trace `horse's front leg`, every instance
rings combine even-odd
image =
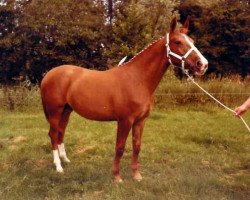
[[[133,124],[132,131],[133,152],[131,166],[133,174],[133,179],[139,181],[143,180],[142,179],[142,177],[139,171],[138,163],[138,159],[141,145],[141,140],[144,126],[145,122],[145,118],[144,118]]]
[[[119,167],[120,161],[123,155],[126,141],[130,130],[131,130],[132,125],[132,121],[130,120],[120,120],[122,121],[118,121],[117,135],[116,146],[116,150],[115,157],[113,165],[114,182],[121,183],[122,181],[119,171]]]

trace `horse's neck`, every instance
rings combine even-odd
[[[169,64],[167,59],[166,57],[165,38],[160,38],[159,40],[155,42],[136,56],[127,64],[131,71],[136,77],[135,77],[137,82],[144,85],[145,87],[149,92],[149,93],[153,94],[155,90],[163,76]]]

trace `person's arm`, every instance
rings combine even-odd
[[[249,108],[250,110],[250,96],[243,104],[235,109],[235,115],[238,116],[242,116]]]

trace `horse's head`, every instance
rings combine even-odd
[[[188,36],[187,36],[189,25],[189,21],[188,17],[187,19],[182,27],[178,29],[176,28],[177,22],[176,18],[174,18],[171,22],[170,31],[167,35],[166,38],[167,56],[171,64],[181,67],[183,70],[187,70],[191,73],[197,75],[203,75],[206,71],[208,67],[208,62],[207,60],[194,45],[194,41]]]

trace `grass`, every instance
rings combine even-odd
[[[149,200],[153,199],[172,200],[214,199],[239,200],[250,199],[250,135],[240,120],[233,117],[231,113],[223,109],[200,92],[196,87],[185,80],[180,81],[175,78],[170,69],[166,74],[156,92],[155,107],[146,124],[143,136],[142,149],[140,155],[140,166],[143,177],[142,182],[133,182],[130,165],[132,151],[131,144],[131,134],[127,140],[126,150],[121,163],[121,174],[124,180],[123,184],[114,184],[111,170],[114,154],[116,131],[116,123],[112,122],[107,123],[103,122],[88,121],[73,113],[65,137],[66,148],[72,163],[63,165],[65,171],[64,174],[57,174],[53,165],[48,132],[48,125],[42,112],[39,87],[33,87],[29,90],[21,85],[13,87],[5,86],[0,87],[0,199],[6,200],[17,199],[74,199],[94,200],[103,199]],[[237,77],[219,79],[212,78],[207,81],[196,79],[201,85],[228,106],[234,108],[242,103],[250,94],[250,82],[241,80]],[[250,112],[244,115],[246,121],[250,122]]]
[[[125,154],[121,163],[121,173],[125,183],[118,185],[113,183],[111,169],[114,153],[116,123],[95,122],[86,120],[75,114],[72,115],[66,134],[66,146],[71,163],[63,166],[66,172],[62,175],[56,173],[52,162],[48,133],[48,125],[41,111],[17,112],[4,111],[0,113],[0,199],[139,199],[250,199],[250,189],[250,135],[239,120],[235,119],[231,114],[221,109],[213,108],[200,109],[190,106],[185,108],[175,108],[163,111],[158,109],[153,112],[147,122],[144,132],[142,150],[140,156],[140,166],[144,180],[138,183],[132,180],[130,167],[131,147],[131,135],[128,139]],[[246,120],[250,121],[250,115],[246,113]]]

